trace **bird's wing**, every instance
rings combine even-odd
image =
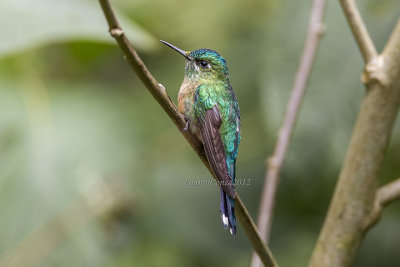
[[[233,200],[235,197],[235,189],[229,174],[226,156],[220,132],[220,127],[222,123],[222,119],[218,107],[218,105],[209,99],[202,99],[196,93],[195,102],[195,108],[197,109],[195,112],[197,119],[198,119],[204,147],[208,161],[214,173],[220,182],[222,188]]]

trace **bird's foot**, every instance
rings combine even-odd
[[[190,122],[188,118],[186,117],[188,116],[183,115],[186,122],[185,126],[182,130],[182,132],[185,132],[189,130],[189,124]]]

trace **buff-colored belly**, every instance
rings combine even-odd
[[[201,136],[200,132],[197,126],[197,120],[194,113],[194,97],[197,86],[196,84],[184,81],[181,86],[180,90],[178,94],[178,110],[183,114],[186,116],[190,123],[189,128],[199,139],[202,139]]]
[[[178,94],[178,110],[190,119],[194,119],[194,112],[193,108],[194,102],[194,96],[196,88],[196,85],[192,83],[186,82],[184,81],[182,84]]]

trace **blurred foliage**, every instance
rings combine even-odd
[[[94,216],[54,247],[49,255],[38,260],[43,266],[247,266],[251,255],[251,247],[240,226],[235,239],[222,229],[218,210],[219,196],[217,187],[186,187],[185,180],[210,180],[210,175],[163,112],[130,69],[108,33],[108,29],[97,1],[5,0],[0,5],[0,174],[0,256],[16,248],[30,234],[61,214],[92,185],[104,179],[123,184],[134,204],[105,216]],[[243,139],[240,148],[237,171],[238,178],[251,179],[251,185],[237,188],[255,219],[265,172],[265,160],[271,154],[304,43],[311,1],[177,1],[117,1],[112,1],[119,10],[123,27],[154,75],[167,89],[174,100],[183,77],[184,63],[181,57],[153,41],[161,38],[187,50],[205,47],[217,50],[227,59],[233,85],[241,107]],[[281,266],[304,266],[310,256],[331,197],[364,91],[360,81],[362,66],[361,58],[337,0],[329,3],[326,18],[327,31],[322,41],[307,93],[283,170],[272,233],[271,248]],[[399,202],[386,209],[380,223],[368,233],[354,266],[399,266]],[[378,49],[382,49],[398,17],[399,2],[394,0],[380,1],[368,0],[360,3],[361,11]],[[399,175],[400,141],[397,123],[382,173],[382,182],[387,182]]]
[[[31,48],[35,46],[46,45],[50,43],[59,43],[78,39],[89,40],[100,42],[112,43],[114,41],[104,33],[104,27],[103,22],[104,18],[97,1],[81,0],[57,0],[59,1],[45,0],[36,1],[28,0],[3,0],[0,4],[0,25],[3,25],[2,34],[8,37],[2,39],[0,46],[0,56],[18,52],[24,49]],[[117,12],[121,21],[124,25],[124,29],[128,36],[136,36],[131,40],[136,46],[144,50],[149,50],[154,49],[156,43],[154,38],[147,32],[132,21],[127,19],[124,15]]]

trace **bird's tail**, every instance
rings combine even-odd
[[[220,187],[221,196],[220,209],[222,222],[225,229],[229,226],[230,232],[234,237],[236,233],[236,221],[234,205],[234,199],[233,199],[225,192]]]

